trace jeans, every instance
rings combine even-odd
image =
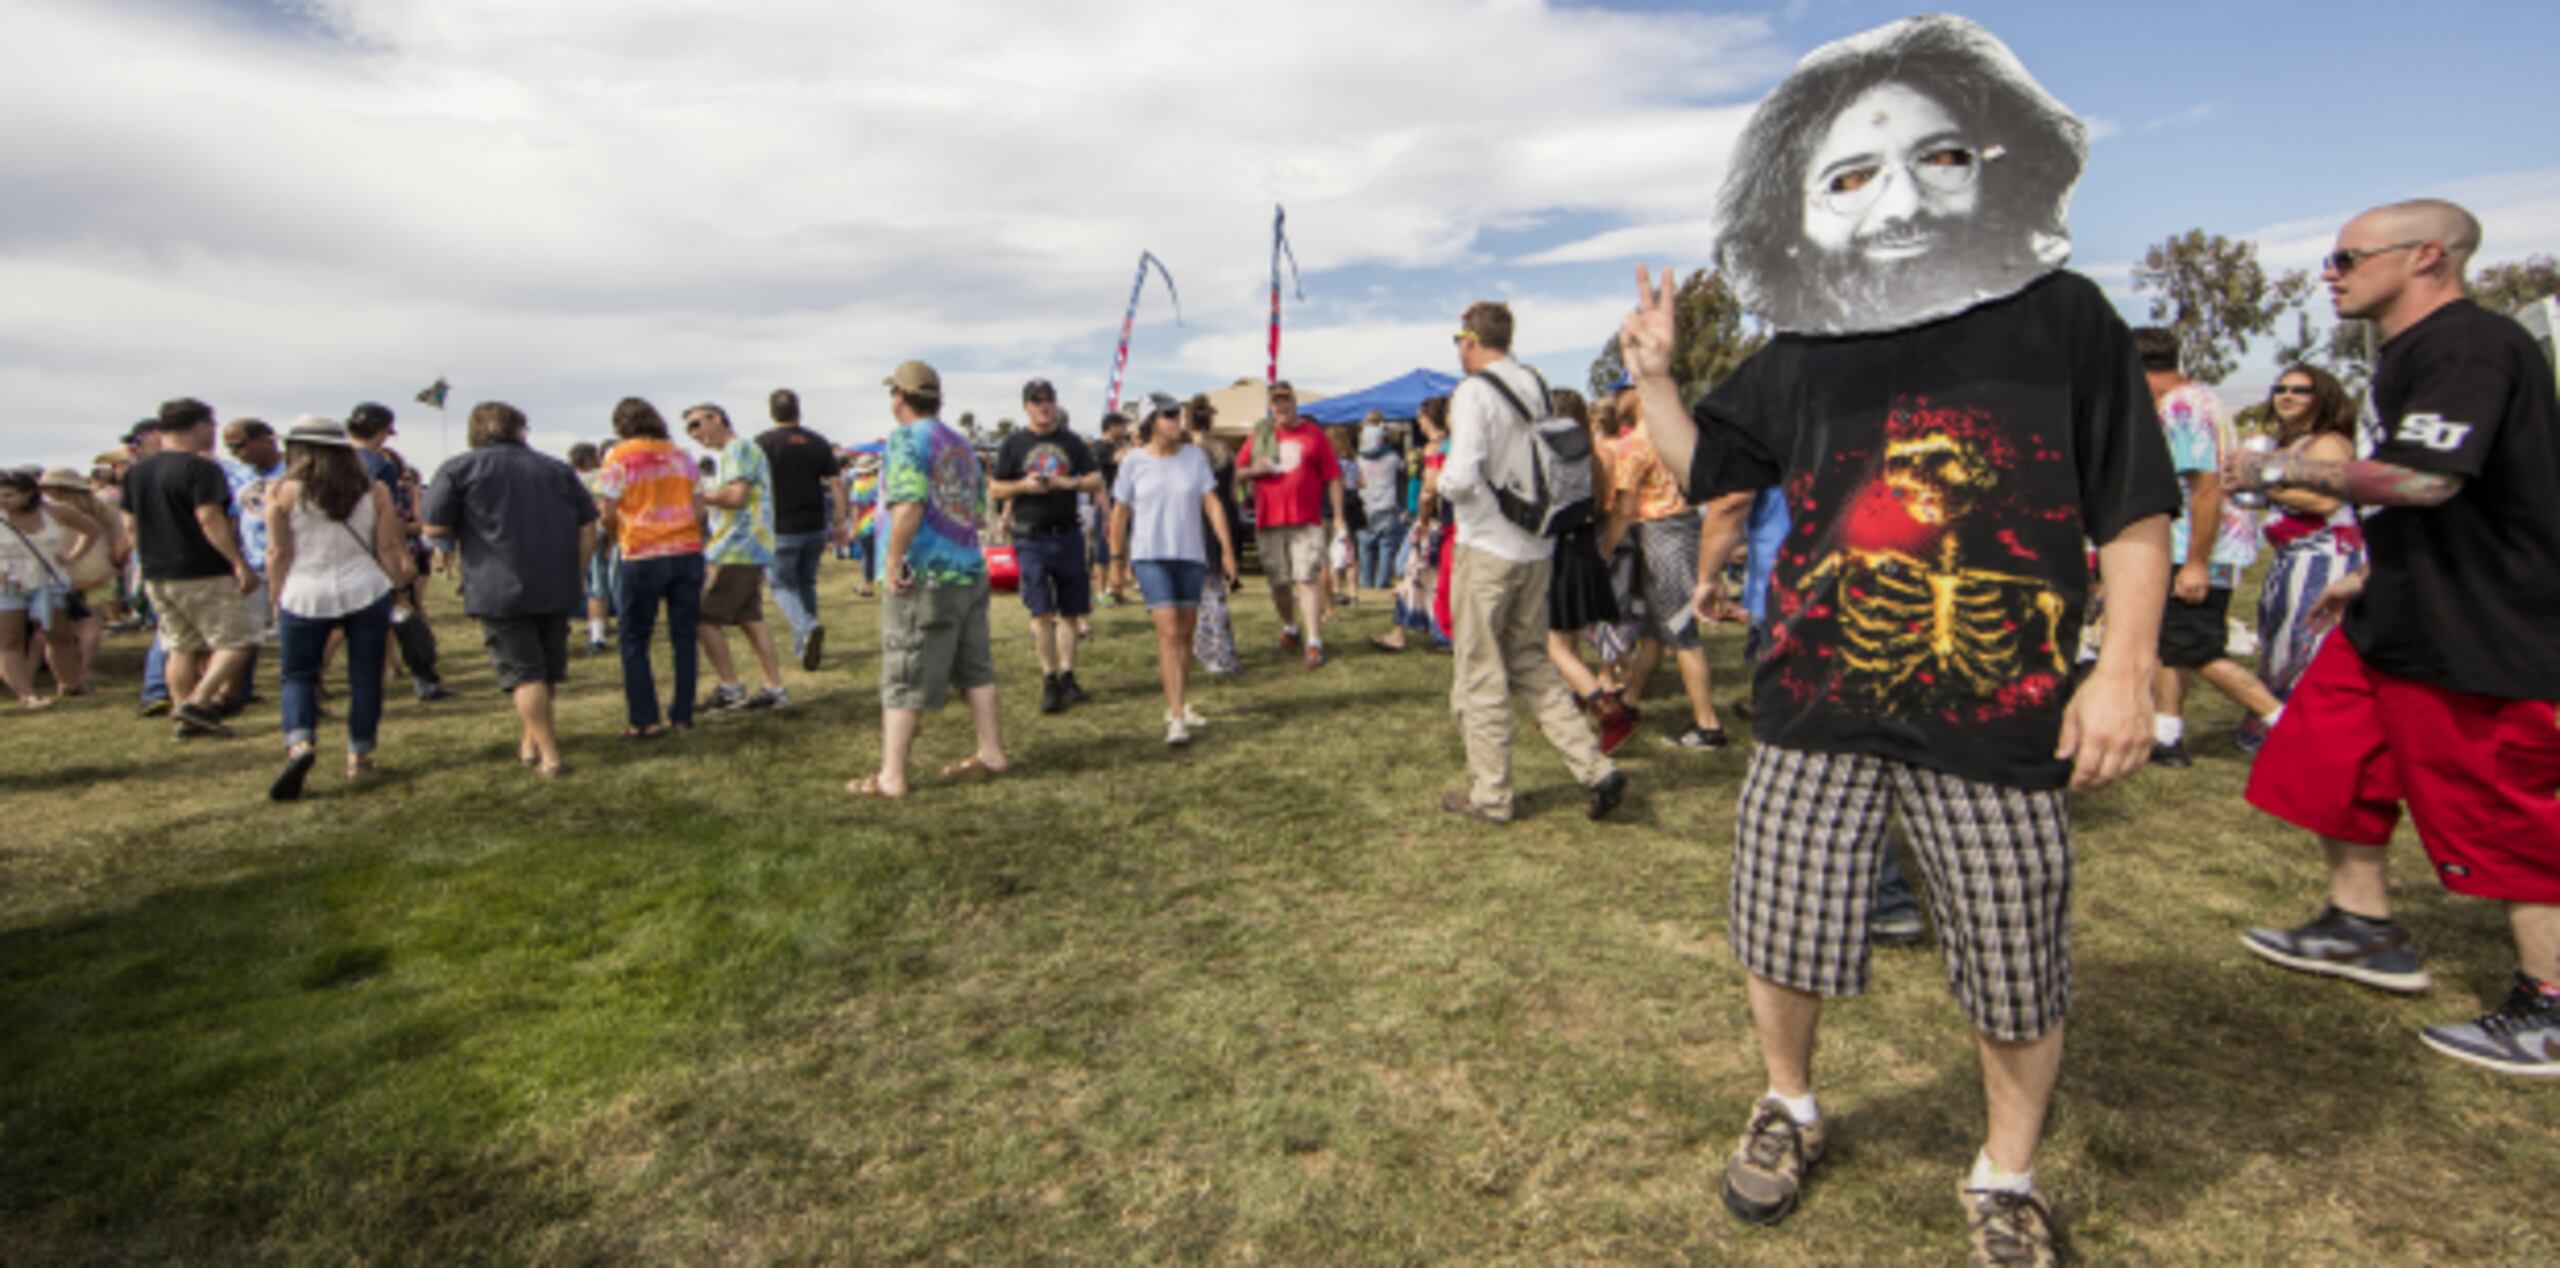
[[[143,666],[143,683],[139,700],[145,704],[171,700],[171,693],[166,676],[167,652],[164,644],[156,631],[147,651]]]
[[[384,697],[384,673],[393,600],[387,595],[369,606],[337,618],[306,618],[287,611],[279,613],[282,724],[288,746],[313,742],[318,718],[318,688],[330,631],[344,629],[349,683],[347,722],[350,753],[367,754],[375,748]]]
[[[1889,842],[1884,852],[1878,875],[1873,905],[1870,912],[1870,919],[1917,909],[1920,905],[1919,898],[1902,871],[1895,843]]]
[[[1357,536],[1359,586],[1368,589],[1385,589],[1395,585],[1399,549],[1404,539],[1406,527],[1401,515],[1372,518]]]
[[[661,717],[648,644],[663,599],[673,651],[674,682],[665,717],[679,726],[692,724],[698,672],[698,630],[706,566],[700,553],[622,560],[618,582],[619,648],[629,725],[644,729],[659,725]]]
[[[793,632],[794,649],[804,642],[810,629],[819,624],[816,585],[820,562],[826,550],[826,533],[822,532],[777,534],[774,542],[772,563],[767,569],[767,583]]]

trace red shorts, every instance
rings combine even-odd
[[[2560,904],[2560,722],[2553,702],[2518,701],[2465,693],[2389,676],[2367,666],[2342,633],[2327,638],[2298,683],[2252,769],[2246,799],[2271,815],[2324,836],[2363,845],[2384,846],[2398,823],[2403,800],[2441,881],[2451,891],[2477,897],[2535,904]]]

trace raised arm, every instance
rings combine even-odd
[[[1620,329],[1620,350],[1623,365],[1633,379],[1641,401],[1644,431],[1671,475],[1685,488],[1691,471],[1697,433],[1672,374],[1673,354],[1677,346],[1676,311],[1677,273],[1666,266],[1657,286],[1645,267],[1638,266],[1639,304]]]

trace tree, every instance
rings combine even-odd
[[[1719,383],[1767,342],[1768,335],[1746,314],[1737,296],[1718,271],[1696,270],[1681,284],[1675,300],[1679,341],[1672,367],[1684,401],[1692,403]],[[1593,397],[1604,395],[1608,386],[1624,373],[1619,339],[1614,333],[1589,371]]]
[[[2298,311],[2311,290],[2311,277],[2298,269],[2270,279],[2258,259],[2256,245],[2193,229],[2150,248],[2131,272],[2136,292],[2155,291],[2149,315],[2177,335],[2185,373],[2205,383],[2219,383],[2237,368],[2253,337],[2278,337],[2278,323],[2288,310]],[[2305,348],[2312,342],[2307,316],[2297,322],[2296,341]]]
[[[2469,293],[2476,302],[2496,312],[2511,313],[2533,300],[2560,295],[2560,264],[2551,255],[2533,255],[2522,261],[2496,264],[2478,269],[2468,282]]]

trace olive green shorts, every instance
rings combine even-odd
[[[884,590],[881,608],[882,657],[880,694],[883,708],[929,711],[939,708],[951,690],[964,691],[996,683],[988,623],[989,585],[983,578],[969,585],[943,586],[921,582],[904,594]]]

